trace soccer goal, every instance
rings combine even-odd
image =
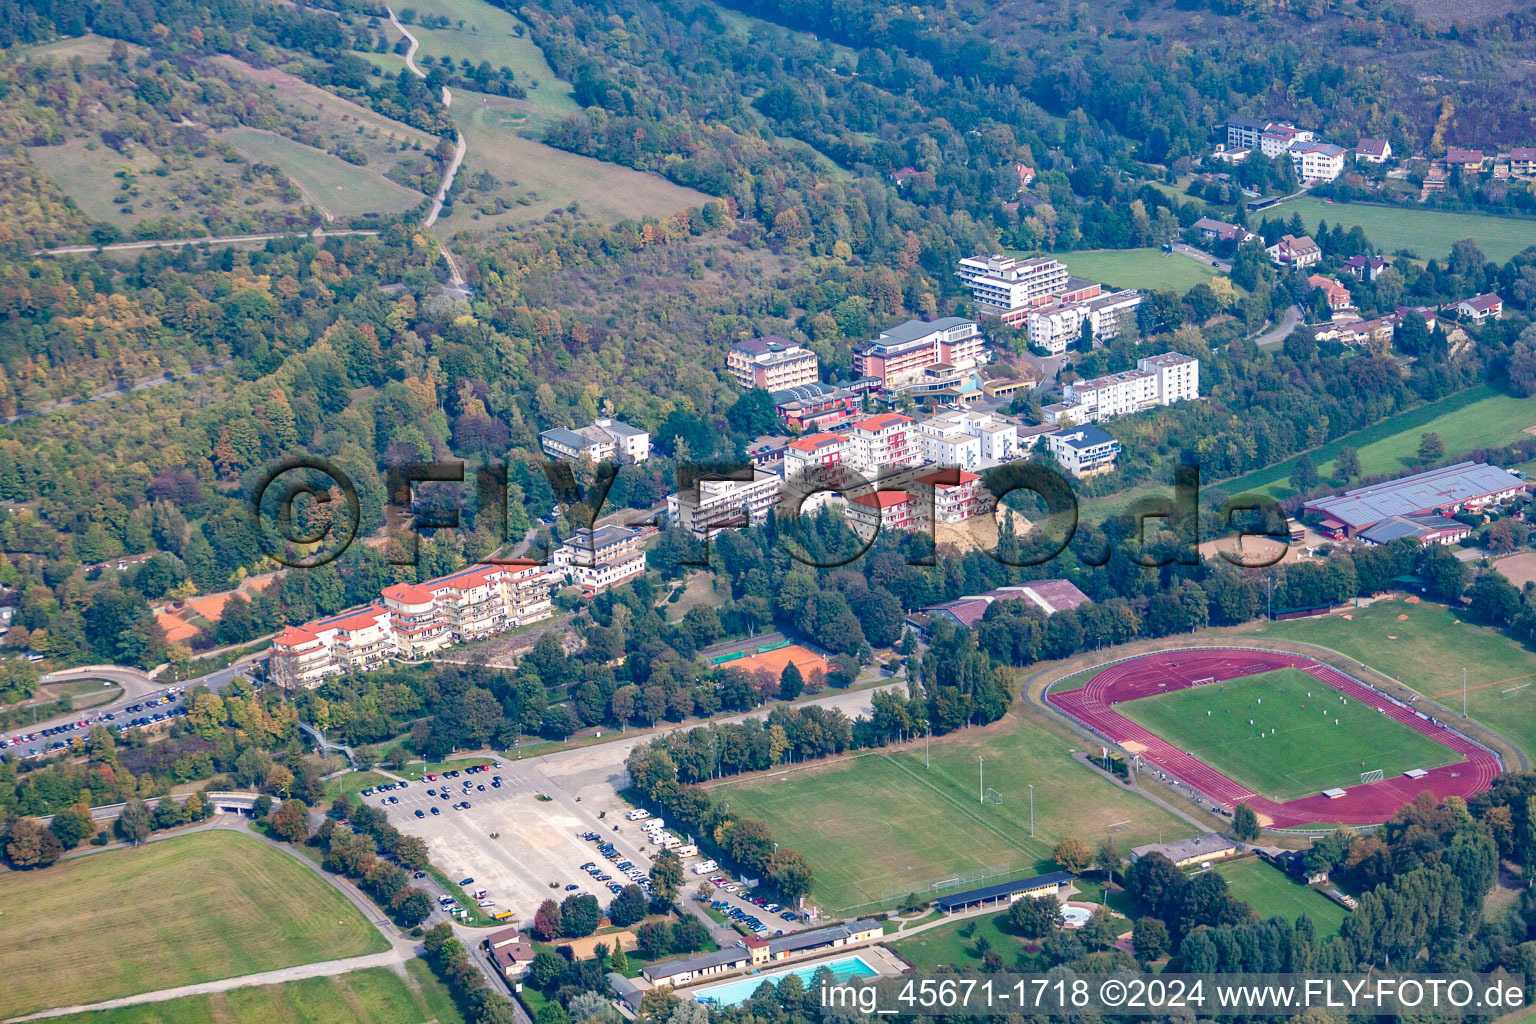
[[[1517,696],[1533,684],[1528,683],[1505,689],[1501,691],[1501,699],[1510,699]]]
[[[1360,783],[1363,784],[1383,781],[1384,777],[1384,770],[1377,769],[1361,773],[1360,778]]]
[[[1195,680],[1190,683],[1191,688],[1198,687],[1215,683],[1217,681],[1215,677],[1207,677]]]
[[[985,802],[991,804],[1003,804],[1003,799],[1002,794],[998,791],[991,788],[986,788],[984,796]]]

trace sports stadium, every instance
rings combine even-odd
[[[1452,795],[1466,797],[1486,789],[1501,770],[1497,756],[1436,718],[1396,700],[1326,664],[1295,654],[1240,648],[1202,648],[1135,657],[1101,668],[1076,690],[1052,687],[1045,697],[1051,706],[1134,758],[1143,770],[1152,770],[1192,790],[1228,814],[1240,803],[1252,807],[1265,827],[1380,823],[1425,790],[1439,800]]]

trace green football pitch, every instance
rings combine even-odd
[[[1115,710],[1266,798],[1283,801],[1316,794],[1326,789],[1359,784],[1362,772],[1381,770],[1387,778],[1415,768],[1431,769],[1460,760],[1458,753],[1355,700],[1346,699],[1339,692],[1298,669],[1287,668],[1116,704]]]

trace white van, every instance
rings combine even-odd
[[[665,849],[674,851],[683,845],[683,840],[671,834],[665,834],[663,841],[663,845]]]
[[[697,874],[705,874],[717,870],[717,865],[715,861],[711,860],[706,860],[694,866],[693,871]]]
[[[653,818],[647,821],[642,825],[642,829],[648,831],[659,830],[665,827],[665,819],[659,818]]]
[[[675,849],[676,855],[681,858],[686,858],[695,856],[699,853],[697,846],[692,844],[685,844]]]
[[[637,808],[626,813],[626,818],[631,821],[639,821],[650,817],[650,812],[643,808]]]

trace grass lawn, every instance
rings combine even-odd
[[[1072,275],[1098,281],[1119,288],[1135,288],[1145,290],[1167,290],[1182,294],[1197,285],[1224,275],[1215,268],[1203,264],[1185,255],[1164,253],[1159,247],[1133,249],[1077,251],[1059,254],[1057,258],[1066,264]]]
[[[1320,219],[1331,225],[1342,224],[1347,229],[1359,224],[1374,245],[1388,253],[1405,249],[1422,259],[1447,257],[1456,241],[1471,237],[1490,261],[1504,263],[1531,244],[1536,234],[1536,223],[1528,219],[1448,212],[1357,203],[1326,203],[1320,199],[1308,196],[1288,201],[1262,215],[1287,219],[1294,213],[1299,213],[1309,234],[1315,230]]]
[[[93,854],[44,871],[12,874],[0,891],[0,917],[5,923],[7,941],[0,945],[0,974],[9,980],[0,989],[0,1017],[292,966],[383,951],[389,944],[355,908],[311,870],[256,838],[223,831],[210,831],[148,844],[137,849]]]
[[[891,941],[891,948],[912,963],[918,972],[930,972],[942,966],[979,968],[983,957],[977,946],[978,939],[986,937],[992,951],[999,953],[1007,964],[1011,965],[1024,940],[1020,937],[1005,931],[1007,911],[959,920],[934,927],[916,935]],[[961,934],[962,928],[973,922],[976,927],[969,939]]]
[[[1073,834],[1096,846],[1113,824],[1117,844],[1123,849],[1149,842],[1191,836],[1196,829],[1069,756],[1082,746],[1065,729],[1021,701],[1003,722],[933,740],[930,768],[925,768],[923,746],[868,754],[841,763],[720,786],[713,795],[736,811],[766,822],[779,842],[799,850],[815,872],[814,896],[834,912],[919,892],[927,894],[936,883],[951,882],[940,891],[958,891],[966,878],[997,869],[1017,878],[1053,868],[1049,856],[1056,841]],[[980,803],[978,788],[978,757],[984,758],[985,785],[1001,794],[1001,803]],[[1030,783],[1034,786],[1035,838],[1030,838]]]
[[[1469,716],[1536,756],[1536,685],[1506,696],[1504,691],[1536,681],[1536,655],[1494,630],[1464,622],[1446,606],[1425,602],[1380,601],[1351,613],[1350,619],[1337,615],[1262,624],[1255,632],[1330,648],[1395,678],[1420,693],[1438,698],[1449,709],[1460,710],[1463,667],[1467,670]]]
[[[1264,919],[1277,916],[1294,919],[1304,914],[1313,921],[1319,939],[1337,935],[1347,913],[1345,909],[1315,890],[1292,879],[1270,864],[1258,858],[1248,858],[1235,861],[1222,862],[1215,868],[1226,880],[1233,895],[1247,903]]]
[[[383,776],[370,771],[353,771],[330,780],[326,785],[326,795],[328,800],[344,793],[355,798],[364,789],[374,787],[390,781]]]
[[[1414,768],[1430,769],[1461,760],[1455,751],[1357,701],[1345,702],[1339,693],[1298,669],[1282,669],[1118,703],[1114,709],[1261,795],[1282,801],[1356,784],[1362,771],[1381,769],[1389,777]]]
[[[423,194],[404,188],[371,168],[354,166],[329,153],[260,129],[240,128],[221,133],[241,154],[252,161],[279,166],[287,176],[297,184],[307,199],[335,217],[346,218],[372,213],[389,214],[406,212],[422,204],[426,198]]]
[[[1309,453],[1325,480],[1332,476],[1334,458],[1342,447],[1356,447],[1364,476],[1405,473],[1424,433],[1438,433],[1445,443],[1449,461],[1471,450],[1508,444],[1520,438],[1524,429],[1536,424],[1536,409],[1529,400],[1501,394],[1484,384],[1397,415],[1329,443]],[[1215,486],[1228,494],[1262,491],[1280,499],[1295,494],[1287,480],[1297,460],[1292,459]]]
[[[185,997],[168,1001],[53,1018],[61,1024],[289,1024],[345,1024],[363,1020],[375,1024],[462,1024],[463,1019],[446,987],[437,979],[423,959],[409,960],[405,978],[386,968],[373,968],[330,978],[307,979],[276,985],[237,989],[226,993]]]

